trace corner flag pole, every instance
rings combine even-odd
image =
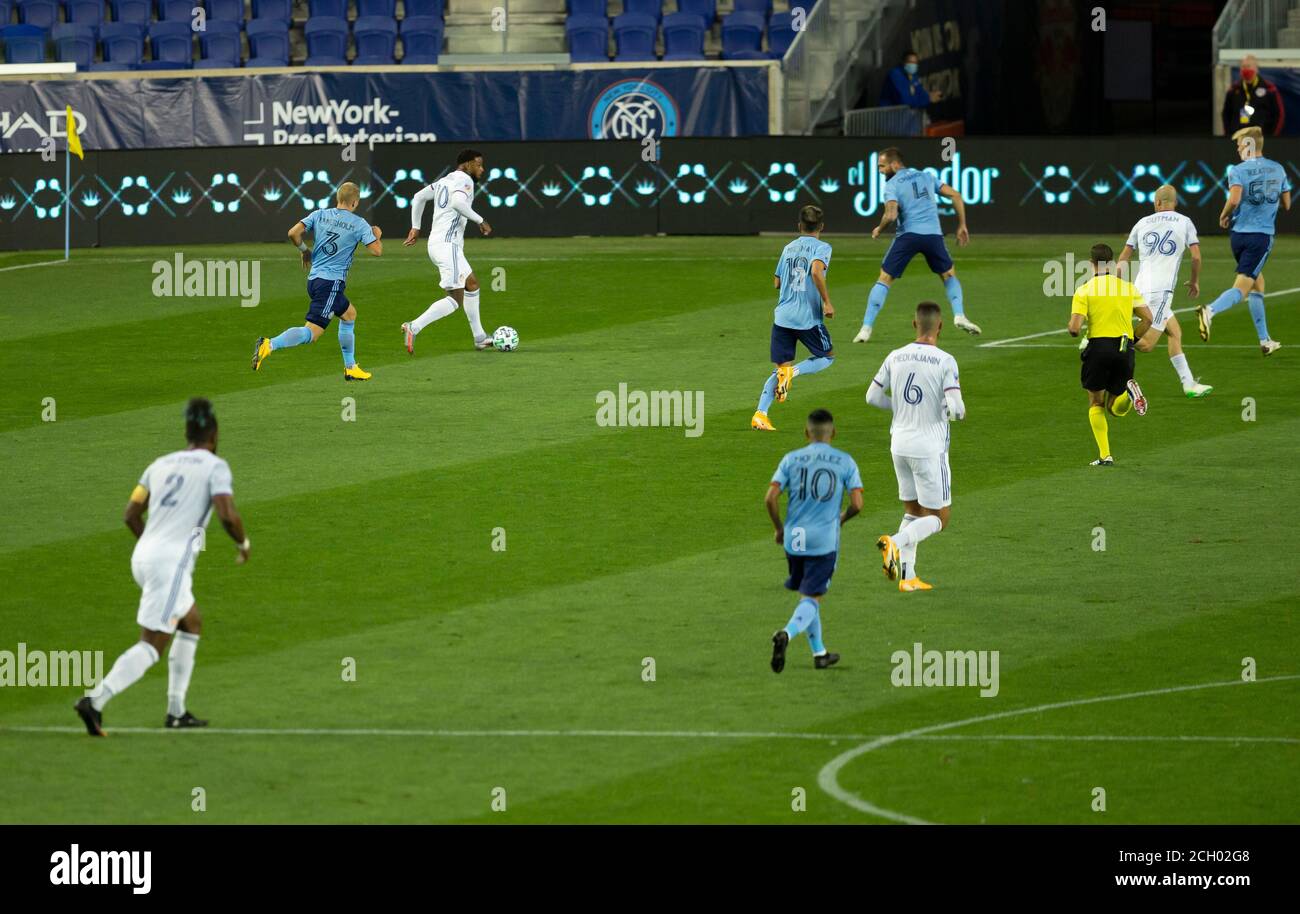
[[[84,161],[84,152],[78,135],[71,105],[66,105],[66,136],[64,196],[65,228],[65,261],[70,260],[70,159],[73,154]]]

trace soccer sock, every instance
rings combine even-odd
[[[102,682],[97,685],[90,695],[92,707],[101,712],[110,699],[138,681],[159,658],[156,650],[146,642],[140,641],[130,647],[117,658],[113,666]]]
[[[794,367],[794,375],[798,376],[800,375],[813,374],[828,368],[834,361],[833,357],[810,357],[798,363]]]
[[[480,320],[480,289],[472,292],[466,291],[464,295],[464,311],[470,325],[475,341],[482,339],[486,334]]]
[[[195,655],[200,635],[178,631],[175,636],[169,653],[168,702],[168,714],[174,717],[182,717],[185,712],[185,698],[193,672]]]
[[[813,618],[807,629],[810,647],[814,656],[817,656],[827,652],[822,640],[822,629],[819,608],[814,602],[813,614]]]
[[[1184,389],[1192,387],[1195,381],[1188,364],[1187,359],[1184,353],[1169,357],[1170,361],[1178,375]]]
[[[273,351],[296,346],[312,342],[312,333],[306,326],[298,326],[287,329],[270,341]]]
[[[954,316],[964,316],[963,296],[961,284],[955,276],[952,276],[943,281],[944,289],[953,311]]]
[[[1217,316],[1221,312],[1227,310],[1242,300],[1242,294],[1235,286],[1228,289],[1219,296],[1210,306],[1210,310],[1212,314]]]
[[[806,596],[801,598],[785,628],[786,633],[790,638],[794,638],[809,627],[817,615],[817,602],[811,598]]]
[[[339,320],[338,338],[345,368],[350,368],[356,364],[354,353],[355,344],[354,321]]]
[[[942,529],[942,522],[938,516],[932,515],[928,515],[915,519],[893,537],[894,541],[901,551],[906,547],[914,547],[921,542]]]
[[[1100,406],[1089,406],[1089,420],[1099,451],[1099,457],[1104,458],[1111,456],[1108,438],[1108,425],[1104,408]]]
[[[775,398],[775,391],[777,383],[777,378],[775,370],[769,377],[764,387],[758,404],[757,411],[761,413],[766,414],[771,404]]]
[[[868,305],[863,322],[863,326],[873,326],[874,322],[884,305],[890,288],[883,283],[877,281],[872,287],[869,294]]]
[[[1248,296],[1248,305],[1251,316],[1256,328],[1259,340],[1263,342],[1270,339],[1266,322],[1266,317],[1264,297],[1262,293],[1252,291]]]
[[[915,544],[910,544],[905,547],[899,547],[900,554],[901,576],[904,580],[908,580],[916,576],[915,570],[916,548]],[[898,531],[900,533],[918,518],[905,512],[902,518]],[[897,535],[894,540],[897,544]]]
[[[1126,392],[1115,398],[1111,405],[1111,412],[1118,417],[1126,416],[1132,407],[1132,403],[1131,396]]]
[[[413,333],[417,334],[430,324],[452,313],[457,307],[455,300],[448,296],[433,303],[417,318],[411,321],[409,325]]]

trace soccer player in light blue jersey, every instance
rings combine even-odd
[[[1275,351],[1282,345],[1270,338],[1266,324],[1263,267],[1273,246],[1276,216],[1280,205],[1289,212],[1291,201],[1291,186],[1283,166],[1262,156],[1263,134],[1259,127],[1247,127],[1233,134],[1241,161],[1229,173],[1229,194],[1220,216],[1220,227],[1231,228],[1231,249],[1237,264],[1235,283],[1210,304],[1201,306],[1197,309],[1200,337],[1208,343],[1213,317],[1232,307],[1246,297],[1264,357]]]
[[[333,316],[340,317],[338,336],[343,359],[345,381],[368,380],[372,374],[361,369],[354,358],[356,310],[344,293],[347,276],[357,244],[363,244],[375,257],[382,254],[381,230],[355,214],[360,200],[359,187],[348,181],[338,188],[337,207],[313,211],[287,231],[289,239],[302,253],[302,265],[309,270],[307,286],[310,302],[304,326],[289,328],[274,338],[259,337],[255,345],[252,367],[256,372],[273,351],[314,342],[323,334]],[[309,248],[303,239],[309,231],[314,236],[314,247]]]
[[[801,208],[799,218],[800,236],[785,247],[774,273],[774,284],[779,293],[770,340],[770,356],[775,366],[764,387],[755,413],[751,420],[751,429],[776,431],[766,415],[773,401],[784,402],[794,376],[815,373],[830,366],[834,359],[833,347],[823,320],[835,317],[825,278],[831,259],[831,246],[819,238],[824,226],[823,212],[818,206],[808,205]],[[797,342],[802,342],[811,356],[797,364],[793,363]]]
[[[893,221],[898,221],[897,233],[883,260],[880,275],[870,291],[862,328],[852,342],[869,342],[875,321],[883,307],[893,282],[902,276],[908,264],[918,254],[923,255],[929,267],[941,280],[954,315],[954,325],[973,335],[979,335],[982,329],[965,316],[962,287],[955,275],[955,267],[944,243],[937,205],[938,195],[951,199],[958,221],[956,236],[960,247],[970,243],[963,198],[957,190],[943,183],[934,174],[905,166],[898,148],[891,147],[880,151],[877,161],[878,172],[886,179],[883,194],[885,205],[880,224],[871,232],[874,240]]]
[[[784,587],[798,592],[801,597],[787,625],[773,635],[772,671],[779,673],[784,669],[786,651],[791,639],[807,631],[816,669],[825,669],[839,661],[839,654],[828,652],[822,640],[820,602],[829,588],[839,550],[841,526],[863,510],[863,487],[859,469],[850,455],[829,445],[836,433],[831,413],[823,408],[810,413],[804,432],[810,444],[785,455],[773,476],[764,500],[775,530],[775,541],[785,549],[789,574]],[[781,519],[779,501],[782,490],[788,494],[786,519]],[[850,503],[840,512],[845,493]]]

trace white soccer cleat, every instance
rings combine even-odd
[[[475,340],[474,345],[475,349],[480,351],[493,348],[493,337],[490,335],[484,335],[484,336]]]
[[[963,315],[955,316],[954,321],[955,326],[972,335],[977,336],[981,334],[981,328]]]
[[[1126,388],[1132,402],[1133,411],[1139,416],[1144,416],[1148,410],[1148,402],[1135,379],[1131,379],[1126,383]]]
[[[1266,357],[1281,348],[1281,344],[1279,342],[1269,339],[1260,342],[1262,355]]]
[[[853,342],[856,343],[864,343],[869,342],[872,334],[872,327],[864,324],[858,334],[854,337]]]
[[[413,354],[413,348],[415,335],[412,330],[409,323],[403,323],[401,326],[404,336],[405,347],[409,354]]]
[[[1202,398],[1208,395],[1214,389],[1212,386],[1203,384],[1197,382],[1183,389],[1187,398]]]
[[[1204,342],[1209,342],[1213,316],[1213,312],[1210,305],[1202,305],[1197,307],[1198,328],[1199,334]]]

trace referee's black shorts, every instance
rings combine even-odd
[[[1081,386],[1088,391],[1105,391],[1117,396],[1125,392],[1127,383],[1134,376],[1135,362],[1134,342],[1125,337],[1090,338],[1087,346],[1081,353]]]

